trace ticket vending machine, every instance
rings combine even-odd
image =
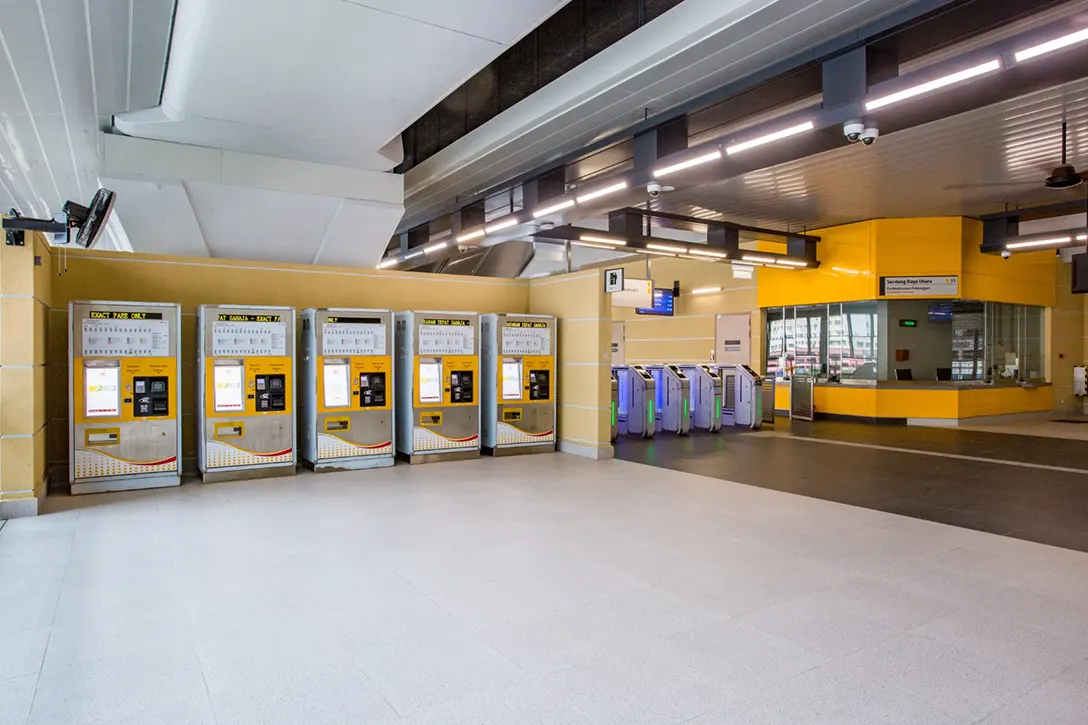
[[[398,383],[395,389],[396,456],[411,463],[478,458],[480,451],[479,317],[476,313],[408,311],[395,313],[395,373]]]
[[[317,471],[373,468],[393,465],[393,320],[391,311],[366,309],[311,309],[303,310],[299,387],[300,391],[301,453],[306,464]]]
[[[509,455],[555,451],[556,392],[556,319],[551,316],[495,314],[485,314],[480,317],[482,340],[482,450],[491,455]]]
[[[648,369],[639,365],[633,365],[628,367],[629,392],[626,422],[627,434],[645,438],[652,438],[656,431],[656,417],[655,413],[656,387],[654,378]]]
[[[198,307],[198,463],[204,482],[210,482],[290,475],[294,475],[296,460],[295,362],[295,309],[286,307],[203,305]]]
[[[180,349],[180,305],[159,303],[75,301],[69,303],[69,479],[72,494],[81,494],[179,485],[181,472]]]
[[[658,429],[681,435],[688,434],[690,427],[690,382],[678,366],[669,364],[648,366],[651,375],[654,379],[656,388],[656,416]]]
[[[683,365],[682,369],[691,382],[691,405],[692,427],[710,432],[717,432],[721,429],[723,395],[722,378],[715,368],[707,364]]]

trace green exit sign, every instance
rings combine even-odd
[[[904,319],[899,321],[899,327],[913,328],[918,326],[918,321],[911,319]]]

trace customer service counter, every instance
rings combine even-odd
[[[944,424],[953,425],[974,418],[1048,411],[1053,407],[1053,388],[1049,383],[1029,384],[988,384],[923,381],[871,381],[845,383],[819,382],[814,385],[813,399],[816,418],[825,417],[895,423]],[[780,379],[776,384],[775,408],[787,412],[790,408],[791,383]]]

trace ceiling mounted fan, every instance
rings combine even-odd
[[[1063,121],[1062,126],[1062,149],[1061,164],[1053,169],[1050,176],[1045,179],[1044,184],[1045,188],[1057,190],[1069,189],[1078,186],[1088,177],[1088,173],[1078,173],[1073,165],[1067,162],[1067,123]],[[1003,182],[972,184],[954,184],[945,186],[943,190],[956,190],[978,188],[1003,187],[1038,185],[1038,181],[1021,181],[1019,182]]]

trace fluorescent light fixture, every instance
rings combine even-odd
[[[394,266],[398,263],[399,259],[395,258],[388,258],[382,261],[378,265],[378,269],[383,269],[388,268]]]
[[[754,266],[735,264],[732,267],[732,274],[734,279],[752,279],[754,275]]]
[[[746,254],[742,256],[742,260],[748,262],[752,262],[764,264],[774,264],[776,260],[775,257]]]
[[[1005,248],[1009,250],[1015,249],[1034,248],[1040,247],[1057,246],[1064,244],[1069,244],[1073,242],[1073,238],[1069,236],[1059,237],[1007,243]]]
[[[589,235],[583,235],[579,237],[581,241],[585,242],[609,245],[622,246],[627,246],[627,241]]]
[[[648,249],[674,253],[684,254],[688,252],[687,247],[662,244],[651,243],[646,245],[647,250]]]
[[[654,255],[659,256],[671,257],[675,258],[677,255],[672,253],[657,251],[646,249],[639,250],[639,252],[646,254]]]
[[[486,232],[483,228],[475,231],[458,236],[455,240],[459,243],[469,241],[475,239],[485,237]]]
[[[808,131],[812,131],[815,127],[813,122],[809,121],[788,128],[737,144],[727,147],[726,152],[730,155]]]
[[[721,150],[716,150],[688,160],[653,171],[653,177],[658,178],[689,168],[716,160],[722,158]]]
[[[570,244],[576,246],[607,250],[616,251],[615,247],[610,245],[600,244],[578,241],[571,241]]]
[[[1017,62],[1022,62],[1041,55],[1070,46],[1083,41],[1088,40],[1088,29],[1084,29],[1046,42],[1020,51],[1015,52],[1014,57]]]
[[[513,217],[486,227],[485,232],[489,234],[516,226],[521,222],[515,217]]]
[[[608,195],[624,190],[628,187],[627,183],[623,181],[577,197],[577,202],[580,204]]]
[[[430,245],[423,248],[423,253],[427,254],[444,249],[448,246],[448,242],[444,241]]]
[[[711,294],[723,291],[721,286],[717,286],[715,287],[697,288],[691,290],[691,294],[696,295]]]
[[[405,261],[409,260],[423,256],[424,252],[423,249],[419,251],[413,252],[404,256],[400,261]]]
[[[572,199],[554,205],[537,210],[533,214],[533,218],[540,218],[551,214],[574,206],[576,202]]]
[[[809,263],[805,261],[784,258],[780,258],[776,260],[776,264],[795,267],[808,267]]]
[[[695,249],[689,249],[688,252],[692,255],[707,257],[722,259],[727,258],[727,253]]]
[[[1088,235],[1077,235],[1076,238],[1077,241],[1088,241]]]
[[[995,59],[912,87],[866,102],[865,107],[868,112],[911,98],[955,84],[981,75],[1002,69],[1000,60]]]

